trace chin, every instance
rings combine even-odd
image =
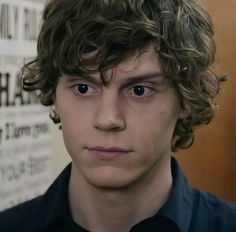
[[[126,173],[123,171],[119,171],[115,170],[111,171],[104,171],[100,170],[99,173],[97,170],[96,172],[85,175],[85,177],[88,183],[95,187],[103,189],[108,189],[113,190],[124,189],[128,188],[134,184],[136,178],[130,173],[131,174]]]

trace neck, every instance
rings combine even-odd
[[[93,186],[87,183],[73,163],[69,187],[69,201],[73,220],[83,227],[91,231],[102,232],[106,232],[110,231],[117,232],[121,232],[129,231],[133,225],[146,218],[154,215],[158,211],[168,198],[171,190],[172,182],[170,163],[170,157],[157,167],[156,175],[150,179],[148,176],[137,184],[123,189],[106,189]]]

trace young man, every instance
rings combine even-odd
[[[210,70],[214,61],[215,49],[211,19],[197,0],[52,0],[47,3],[43,17],[43,22],[38,42],[38,54],[35,60],[25,66],[22,76],[24,89],[29,91],[38,90],[42,105],[52,106],[51,117],[55,123],[60,123],[66,147],[72,159],[72,163],[62,173],[44,195],[6,211],[0,215],[0,231],[6,232],[17,231],[31,232],[36,231],[81,231],[104,232],[168,231],[195,232],[236,231],[236,206],[193,188],[187,182],[181,170],[172,155],[177,149],[190,147],[193,140],[193,128],[198,125],[207,123],[213,118],[215,106],[214,99],[218,94],[220,79]]]

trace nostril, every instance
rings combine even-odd
[[[104,121],[100,120],[97,119],[94,125],[95,128],[101,130],[109,132],[113,132],[120,131],[124,130],[126,128],[126,124],[124,120],[120,118],[113,118],[111,119],[112,118],[105,120]]]

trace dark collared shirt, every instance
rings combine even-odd
[[[131,232],[188,232],[236,232],[236,205],[221,200],[208,193],[197,190],[190,186],[174,158],[171,163],[173,179],[173,187],[169,198],[163,206],[155,215],[140,222],[132,227]],[[70,215],[68,196],[68,186],[71,169],[71,165],[68,165],[59,177],[58,177],[45,194],[32,200],[17,206],[0,214],[0,232],[53,232],[55,231],[87,232],[87,230],[74,223]]]

